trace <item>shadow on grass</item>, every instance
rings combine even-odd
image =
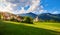
[[[54,31],[50,30],[43,29],[41,28],[37,28],[28,26],[20,25],[22,24],[18,25],[9,23],[7,23],[0,21],[0,35],[60,35],[59,32]]]

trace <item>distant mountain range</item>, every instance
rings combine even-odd
[[[56,14],[46,13],[42,13],[44,14],[40,14],[39,17],[38,15],[39,19],[47,20],[51,20],[60,21],[60,14]]]
[[[33,14],[35,13],[30,12],[30,13],[21,14],[17,14],[18,15],[24,17],[25,16],[30,17],[34,19],[34,18],[38,17],[38,19],[45,20],[51,20],[60,21],[60,14],[55,14],[47,13],[43,13],[39,15]],[[0,11],[0,13],[1,13],[1,12]],[[5,13],[6,13],[6,12],[5,11]],[[10,12],[10,14],[11,14],[11,13]],[[15,15],[16,15],[16,14],[15,14]]]
[[[33,18],[36,18],[37,15],[31,12],[29,13],[21,14],[17,14],[24,17],[25,16]]]
[[[39,15],[37,15],[33,13],[29,12],[31,13],[19,14],[17,14],[21,16],[25,16],[29,17],[34,18],[38,17],[38,19],[47,20],[53,20],[60,21],[60,14],[55,14],[47,13],[43,13]]]

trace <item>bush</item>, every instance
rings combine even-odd
[[[10,21],[15,21],[16,23],[17,20],[13,18],[11,18]]]
[[[24,17],[24,21],[22,22],[26,23],[33,24],[33,19],[29,17]]]

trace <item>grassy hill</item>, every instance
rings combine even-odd
[[[8,21],[0,21],[0,35],[60,35],[60,26],[57,22],[57,24],[55,23],[56,24],[53,23],[49,23],[51,24],[47,23],[40,23],[40,22],[32,24],[21,23]],[[57,30],[54,29],[58,28],[57,29]],[[56,26],[55,27],[55,25],[56,25]],[[50,27],[50,28],[49,29],[49,27]]]

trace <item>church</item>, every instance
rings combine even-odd
[[[32,21],[36,22],[40,21],[39,20],[38,16]]]

